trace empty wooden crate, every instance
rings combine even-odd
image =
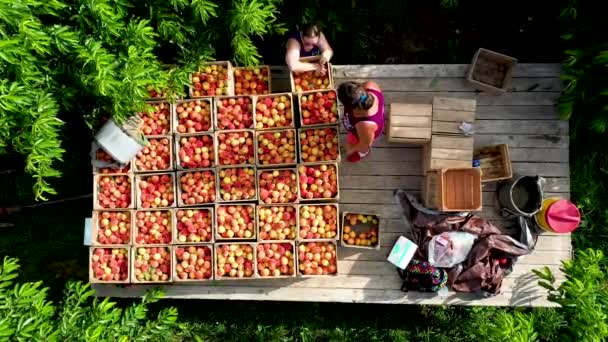
[[[402,143],[420,145],[427,143],[431,139],[432,111],[432,104],[418,104],[390,103],[388,135],[388,141],[395,143]]]
[[[493,93],[503,93],[507,91],[511,84],[513,71],[518,59],[492,51],[480,48],[474,56],[466,78],[468,83],[474,88],[483,91],[487,91]]]
[[[512,169],[509,149],[507,144],[501,144],[499,145],[487,146],[474,150],[474,159],[478,160],[482,175],[482,182],[494,181],[508,179],[512,178]]]
[[[423,186],[423,203],[429,208],[447,212],[480,211],[482,207],[481,169],[477,168],[462,168],[460,169],[445,169],[429,172],[425,178],[425,183]]]

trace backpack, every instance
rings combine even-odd
[[[397,269],[400,276],[403,281],[401,288],[401,291],[407,292],[411,290],[423,292],[437,292],[447,284],[448,277],[447,273],[444,269],[433,266],[428,262],[417,259],[412,259],[405,270]]]

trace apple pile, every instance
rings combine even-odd
[[[147,89],[148,93],[150,98],[161,98],[165,97],[166,94],[162,92],[157,92],[154,88],[153,86],[148,86]]]
[[[255,149],[253,141],[253,133],[249,131],[238,131],[234,132],[219,132],[217,136],[218,142],[218,165],[240,165],[244,164],[255,165]]]
[[[284,95],[267,95],[269,96],[259,97],[256,103],[256,129],[266,129],[288,127],[293,126],[293,109],[291,99],[291,97]]]
[[[217,129],[222,130],[228,130],[253,128],[253,102],[251,98],[247,96],[241,96],[239,97],[235,97],[220,99],[216,100],[217,106],[217,120],[216,118],[217,125]]]
[[[259,236],[260,240],[294,240],[296,237],[297,221],[296,208],[293,206],[259,206],[257,210],[259,226]]]
[[[180,198],[183,205],[190,205],[212,203],[216,201],[215,175],[213,170],[206,170],[205,171],[185,172],[180,174],[179,178],[180,186]]]
[[[343,225],[343,242],[349,245],[362,246],[378,246],[379,221],[375,215],[353,214],[345,214]],[[354,228],[359,224],[359,229]],[[358,233],[354,230],[362,231]]]
[[[336,166],[331,164],[324,164],[320,165],[301,165],[299,168],[299,173],[300,193],[302,199],[326,199],[335,198],[338,193],[337,173]]]
[[[177,278],[176,280],[207,280],[212,278],[212,249],[208,246],[191,246],[187,247],[177,247],[175,250],[175,267]]]
[[[338,133],[338,129],[333,127],[325,127],[327,128],[304,129],[300,131],[299,141],[300,143],[300,155],[302,162],[333,161],[337,161],[339,157]]]
[[[298,191],[297,177],[293,169],[280,169],[278,170],[270,170],[264,171],[259,174],[259,188],[260,202],[267,204],[288,203],[293,203],[297,201]]]
[[[117,169],[118,168],[100,168],[96,171],[99,173],[106,174],[124,174],[129,172],[130,168],[130,163],[128,163],[125,167]],[[101,148],[96,151],[96,160],[103,161],[109,163],[117,163],[109,154],[102,149]]]
[[[208,134],[196,135],[198,136],[181,137],[179,141],[179,149],[178,153],[179,161],[179,166],[184,169],[205,168],[213,167],[215,165],[214,144],[213,136]]]
[[[317,92],[309,94],[304,94],[300,97],[301,107],[302,125],[305,126],[309,125],[332,124],[337,124],[339,119],[338,106],[335,91],[329,91]]]
[[[115,281],[128,282],[129,273],[128,272],[129,267],[128,260],[128,249],[124,248],[94,248],[91,257],[91,269],[92,273],[91,276],[97,280],[102,281]]]
[[[138,171],[158,171],[167,170],[172,168],[171,161],[171,155],[172,151],[171,144],[171,137],[161,138],[148,138],[148,145],[138,152],[134,162],[135,168]]]
[[[131,213],[127,211],[101,211],[97,213],[97,232],[96,243],[104,245],[125,244],[125,245],[130,243],[131,228]]]
[[[192,96],[197,97],[212,96],[229,95],[229,80],[228,69],[226,65],[216,64],[212,64],[201,67],[198,72],[194,72],[191,77],[192,87]]]
[[[172,218],[170,210],[158,210],[154,211],[136,211],[136,224],[135,239],[134,243],[139,245],[162,244],[167,244],[171,243],[172,237]]]
[[[268,67],[255,67],[251,68],[234,68],[235,94],[237,95],[250,95],[269,94],[269,71]]]
[[[208,242],[212,241],[212,213],[210,209],[200,208],[202,209],[180,209],[176,211],[177,225],[177,240],[181,243],[204,242]]]
[[[143,120],[142,128],[141,129],[144,135],[148,136],[151,135],[166,135],[171,133],[171,127],[170,120],[171,116],[169,103],[162,102],[158,103],[149,103],[149,105],[154,108],[152,112],[140,112],[136,114]]]
[[[322,73],[318,71],[307,71],[303,72],[293,72],[293,80],[295,87],[296,92],[309,91],[313,90],[328,89],[330,86],[329,72]],[[328,70],[329,66],[330,65],[326,64],[324,69]]]
[[[244,167],[237,168],[224,168],[219,170],[219,186],[220,198],[225,201],[253,200],[256,196],[256,191],[255,172],[254,168]]]
[[[171,280],[171,256],[169,247],[138,247],[136,251],[135,259],[133,263],[133,270],[136,280],[140,282],[166,282]]]
[[[298,249],[299,270],[301,275],[332,275],[337,273],[337,262],[336,245],[331,242],[304,242],[299,244]]]
[[[129,208],[132,202],[131,193],[132,195],[131,178],[125,175],[105,175],[100,177],[99,178],[99,185],[97,195],[97,203],[102,208]]]
[[[181,134],[188,133],[196,133],[210,131],[212,127],[212,123],[211,104],[209,100],[190,100],[192,101],[180,102],[177,103],[175,109],[178,121],[177,123],[176,132]]]
[[[156,174],[154,175],[143,175],[139,176],[139,188],[140,190],[139,197],[140,208],[158,208],[169,207],[174,204],[174,183],[173,174]]]
[[[221,205],[217,207],[216,219],[217,221],[217,233],[220,238],[227,239],[249,239],[255,237],[255,227],[254,206],[250,205]]]
[[[217,277],[228,277],[239,278],[252,277],[254,274],[254,247],[249,244],[218,244],[216,247],[216,255],[217,259],[216,270]]]
[[[257,149],[258,163],[261,165],[268,165],[291,164],[296,163],[296,151],[295,130],[291,129],[287,130],[262,132],[257,133]]]
[[[257,252],[256,256],[257,264],[257,271],[259,276],[264,277],[295,276],[295,269],[294,246],[289,243],[261,243],[257,245]]]
[[[299,212],[299,218],[300,226],[299,235],[301,239],[336,239],[338,232],[338,211],[336,206],[332,205],[301,205]]]

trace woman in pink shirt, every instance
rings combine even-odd
[[[341,83],[338,89],[338,97],[340,101],[344,106],[343,124],[348,133],[346,146],[347,160],[353,162],[357,162],[369,154],[373,143],[383,132],[384,128],[384,97],[380,88],[375,82],[358,83],[354,82]]]

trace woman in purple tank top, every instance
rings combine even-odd
[[[330,60],[333,55],[333,51],[319,26],[315,24],[307,24],[300,30],[292,32],[288,35],[286,58],[286,62],[289,68],[293,72],[316,71],[324,72],[323,67]],[[300,57],[310,57],[313,56],[320,56],[319,64],[306,63],[300,62]]]
[[[340,101],[344,106],[343,124],[348,133],[346,149],[348,161],[357,162],[370,153],[373,142],[383,133],[384,127],[384,97],[380,88],[375,82],[358,83],[352,82],[341,83],[338,89],[338,97]]]

